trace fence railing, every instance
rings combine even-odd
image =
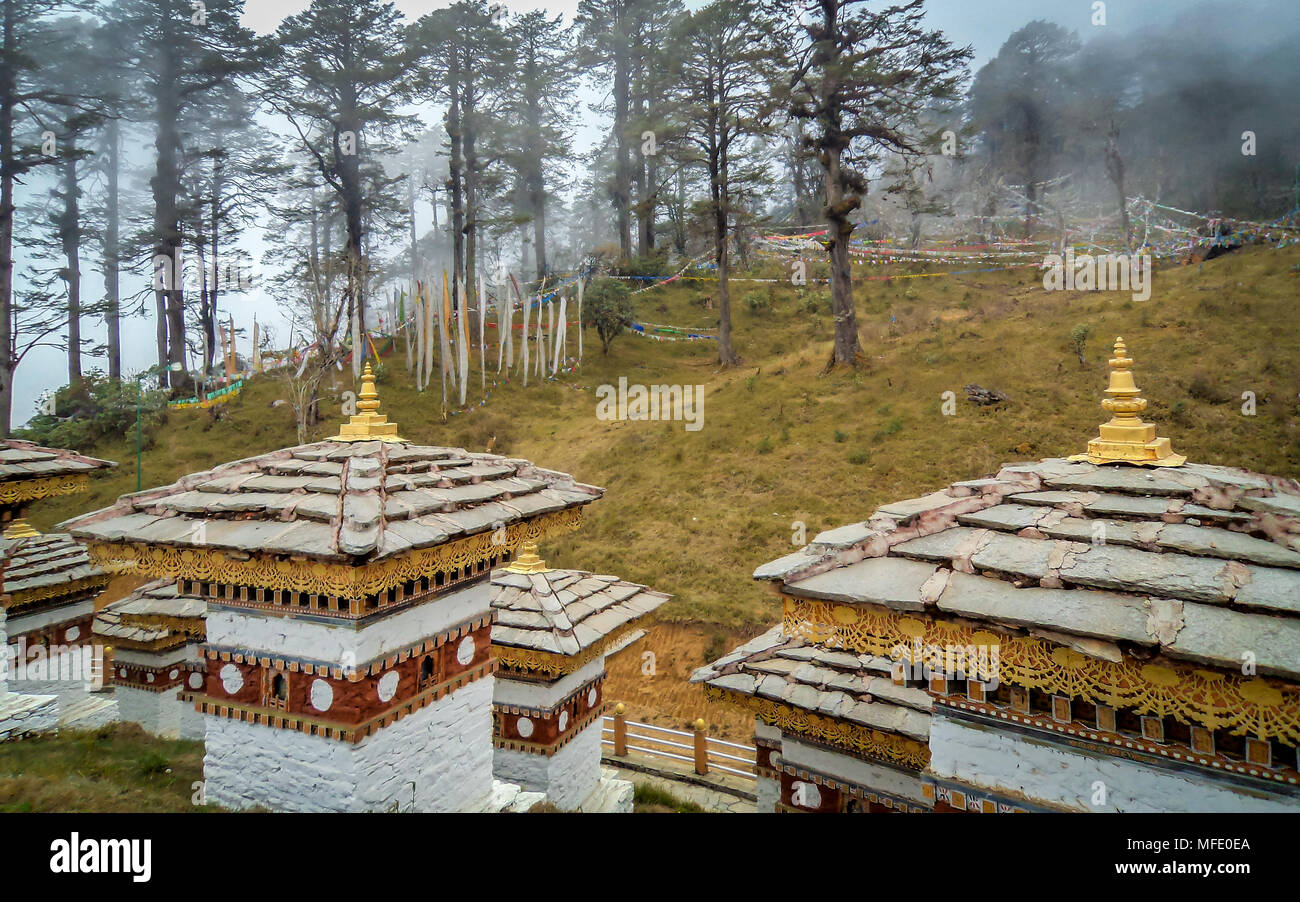
[[[702,718],[695,721],[689,731],[676,730],[626,719],[624,706],[620,703],[615,707],[613,716],[606,715],[603,720],[602,743],[615,758],[628,758],[630,752],[692,765],[696,774],[704,775],[717,771],[750,780],[756,780],[755,764],[756,750],[754,746],[731,742],[708,735],[707,724]]]

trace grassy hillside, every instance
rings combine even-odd
[[[807,534],[864,518],[878,505],[994,471],[1002,461],[1077,453],[1101,421],[1109,342],[1122,333],[1136,361],[1136,376],[1162,433],[1193,460],[1238,465],[1286,476],[1300,473],[1296,427],[1300,345],[1292,320],[1300,285],[1295,272],[1300,248],[1247,250],[1202,265],[1161,270],[1151,300],[1134,303],[1126,293],[1044,293],[1036,270],[858,283],[858,312],[868,367],[823,375],[832,327],[826,288],[737,282],[733,287],[740,367],[722,372],[714,365],[712,342],[658,342],[629,335],[618,338],[607,358],[590,332],[583,369],[560,383],[499,385],[486,405],[440,420],[440,391],[418,394],[409,385],[400,353],[389,358],[382,407],[411,440],[483,450],[495,435],[494,451],[528,458],[608,489],[605,498],[589,509],[584,530],[541,550],[551,563],[616,573],[675,594],[662,619],[700,621],[743,630],[773,620],[775,601],[748,578],[754,566],[790,550],[795,521],[806,523]],[[173,412],[144,455],[145,486],[167,483],[188,472],[295,443],[292,413],[269,405],[284,393],[282,382],[260,377],[214,421],[204,411]],[[596,419],[594,387],[622,377],[635,384],[686,383],[705,385],[703,429],[688,433],[680,422],[602,422]],[[41,503],[31,519],[42,528],[134,489],[134,437],[81,450],[121,462],[116,473],[94,480],[92,494]],[[703,308],[709,283],[686,281],[637,295],[639,319],[695,328],[716,324],[716,313]],[[968,404],[962,390],[968,382],[1004,391],[1011,401],[998,409]],[[1080,323],[1093,329],[1081,367],[1070,345],[1070,333]],[[314,437],[331,435],[341,417],[334,400]],[[1249,389],[1258,397],[1258,415],[1242,416],[1241,395]],[[957,416],[940,414],[945,390],[957,393]],[[354,386],[342,374],[330,397]],[[480,398],[476,373],[469,398]]]
[[[777,621],[778,599],[749,577],[755,566],[792,550],[793,523],[804,522],[807,535],[865,518],[879,505],[994,472],[1002,462],[1080,453],[1100,422],[1111,340],[1123,334],[1136,361],[1136,381],[1150,402],[1148,417],[1192,460],[1300,476],[1300,449],[1296,429],[1300,390],[1300,339],[1291,323],[1300,289],[1300,248],[1247,250],[1196,266],[1160,270],[1150,301],[1136,303],[1125,293],[1045,293],[1035,269],[859,283],[856,298],[867,367],[824,375],[832,329],[826,288],[735,282],[735,336],[744,365],[720,372],[711,342],[658,342],[629,335],[618,338],[607,358],[590,332],[583,369],[559,383],[501,384],[485,406],[441,420],[439,390],[422,395],[410,388],[400,353],[388,359],[382,407],[411,440],[472,448],[522,456],[608,489],[587,511],[584,529],[540,549],[549,563],[612,573],[673,593],[646,640],[610,662],[609,699],[626,702],[631,717],[678,727],[702,715],[724,735],[745,740],[753,722],[726,705],[705,705],[699,688],[685,682],[691,670]],[[282,382],[260,377],[214,421],[204,411],[173,412],[144,455],[144,485],[156,485],[219,463],[295,443],[291,410],[269,405],[284,394]],[[594,387],[624,377],[631,383],[705,385],[703,429],[688,433],[681,422],[602,422],[596,419]],[[94,479],[91,494],[42,503],[30,518],[41,529],[134,489],[134,437],[81,450],[121,462],[117,472]],[[716,314],[703,306],[712,282],[685,282],[646,291],[635,298],[640,320],[691,327],[716,325]],[[316,438],[333,434],[340,419],[338,394],[354,387],[348,374],[333,385]],[[993,409],[967,403],[962,387],[971,382],[1007,393],[1010,403]],[[1069,341],[1079,323],[1093,330],[1081,367]],[[1242,416],[1242,392],[1256,393],[1257,416]],[[942,416],[942,393],[957,394],[957,416]],[[647,650],[656,655],[653,675],[643,665]]]

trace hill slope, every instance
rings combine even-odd
[[[1150,402],[1147,414],[1189,459],[1291,476],[1299,475],[1300,341],[1293,326],[1300,248],[1244,250],[1204,264],[1158,271],[1151,300],[1136,303],[1125,293],[1045,292],[1036,269],[858,283],[857,305],[867,367],[824,375],[832,328],[826,288],[738,282],[733,287],[739,368],[718,371],[711,342],[659,342],[629,335],[618,338],[607,358],[590,331],[582,370],[559,383],[498,385],[487,404],[441,421],[439,389],[421,395],[410,387],[400,352],[387,359],[387,379],[379,387],[384,410],[411,440],[485,450],[520,456],[607,488],[606,498],[589,508],[583,530],[540,550],[549,563],[611,573],[672,593],[649,645],[660,657],[661,679],[640,680],[637,660],[615,666],[624,699],[636,696],[655,709],[700,706],[698,695],[675,681],[740,635],[752,635],[777,619],[777,600],[749,578],[754,566],[790,551],[798,522],[809,540],[820,530],[864,519],[879,505],[991,473],[1004,461],[1079,453],[1099,424],[1111,340],[1122,334],[1136,360],[1136,381]],[[255,380],[215,423],[202,411],[173,412],[143,457],[146,487],[223,462],[295,443],[292,412],[269,404],[284,395],[282,382],[269,375]],[[704,385],[703,429],[691,433],[681,422],[602,422],[595,417],[596,385],[632,383]],[[93,481],[91,495],[42,502],[30,519],[41,529],[134,489],[134,437],[78,450],[121,462],[118,471]],[[695,328],[716,324],[716,314],[703,307],[709,282],[678,282],[636,295],[638,319]],[[354,388],[342,373],[322,404],[326,418],[312,438],[333,435],[341,418],[337,393]],[[971,383],[1006,392],[1009,402],[996,408],[967,403],[962,387]],[[1081,366],[1069,338],[1079,323],[1093,331]],[[1245,390],[1257,396],[1257,416],[1241,413]],[[942,415],[942,394],[956,394],[956,416]],[[469,400],[481,398],[475,372]]]

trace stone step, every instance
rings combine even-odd
[[[91,730],[116,722],[120,719],[117,700],[112,694],[92,694],[65,707],[58,720],[59,727],[64,729]]]
[[[10,692],[0,696],[0,741],[22,738],[55,730],[57,726],[59,707],[57,696],[49,695],[28,695]]]

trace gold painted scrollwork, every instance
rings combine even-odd
[[[711,686],[705,686],[706,697],[711,701],[726,701],[751,711],[758,719],[787,733],[797,734],[871,758],[919,771],[928,767],[930,754],[927,743],[810,712],[769,699],[747,695]]]
[[[1276,738],[1292,745],[1300,744],[1300,689],[1260,678],[1245,678],[1179,664],[1147,664],[1127,657],[1118,663],[1083,655],[1033,636],[998,636],[998,679],[1009,684],[1090,701],[1141,715],[1170,716],[1187,723],[1262,739]],[[956,647],[988,644],[989,634],[963,625],[903,615],[880,608],[867,608],[784,596],[783,628],[787,634],[845,650],[890,657],[899,646],[909,650],[917,638],[925,645]]]
[[[580,527],[582,508],[570,508],[506,526],[503,540],[494,543],[492,532],[485,532],[360,566],[334,562],[257,557],[240,560],[213,548],[92,542],[87,546],[92,560],[106,569],[134,568],[142,574],[171,579],[182,579],[353,598],[376,594],[405,583],[455,569],[471,568],[521,544]]]
[[[84,474],[54,476],[32,479],[12,480],[0,483],[0,504],[12,505],[45,498],[74,494],[87,491],[89,486],[89,476]]]

